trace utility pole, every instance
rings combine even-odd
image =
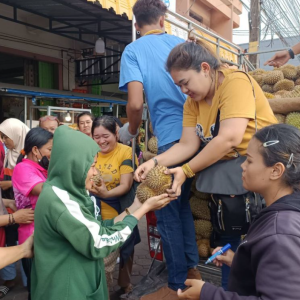
[[[249,53],[252,52],[257,52],[259,51],[260,31],[260,25],[261,21],[260,12],[260,0],[251,0],[250,8],[249,29]],[[249,59],[255,68],[259,68],[259,55],[255,54],[251,55],[249,55]]]

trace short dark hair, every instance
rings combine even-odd
[[[113,134],[116,134],[116,123],[114,117],[105,115],[105,116],[98,117],[93,121],[92,128],[92,135],[94,135],[94,130],[99,127],[102,126]]]
[[[114,116],[113,117],[116,123],[120,128],[123,127],[123,124],[120,119]]]
[[[79,114],[77,118],[77,126],[79,127],[80,118],[85,115],[90,116],[92,121],[94,120],[94,116],[89,112],[83,112]]]
[[[160,0],[137,0],[133,7],[133,13],[136,19],[137,24],[139,27],[143,27],[145,25],[151,25],[157,23],[160,17],[165,15],[166,14],[167,8],[165,4]]]
[[[53,139],[53,134],[50,132],[40,127],[35,127],[37,128],[33,128],[27,133],[24,144],[24,152],[26,153],[22,153],[19,157],[17,161],[17,163],[21,162],[25,155],[24,154],[28,155],[28,154],[32,152],[32,148],[36,146],[39,150],[41,148],[51,140]]]
[[[300,131],[295,127],[290,125],[284,124],[277,124],[275,125],[267,126],[258,131],[254,136],[257,140],[261,142],[262,144],[269,141],[280,141],[273,145],[267,147],[261,146],[259,150],[263,157],[264,164],[268,167],[272,166],[279,162],[283,164],[286,168],[283,177],[283,179],[286,185],[292,187],[294,191],[300,191]]]

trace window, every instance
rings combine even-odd
[[[197,21],[201,23],[203,23],[203,17],[202,17],[198,14],[194,12],[192,10],[189,12],[189,16],[196,20]]]

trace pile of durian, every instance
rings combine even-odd
[[[171,188],[172,186],[172,176],[164,173],[167,168],[159,165],[150,170],[146,177],[145,181],[142,182],[138,187],[136,193],[138,200],[142,203],[143,203],[150,198],[156,196],[166,193],[166,190]]]
[[[210,211],[208,205],[210,199],[210,195],[208,194],[197,191],[195,184],[196,180],[194,180],[192,186],[192,190],[191,188],[192,195],[190,199],[190,203],[191,209],[194,219],[194,223],[196,235],[196,239],[198,250],[199,256],[203,258],[208,258],[211,254],[210,241],[210,237],[212,232],[212,228]]]
[[[271,71],[266,71],[262,69],[258,69],[248,72],[257,82],[261,87],[267,99],[271,102],[277,101],[273,99],[280,99],[281,101],[278,100],[276,104],[276,109],[274,111],[276,117],[279,123],[285,123],[296,127],[300,130],[300,66],[295,67],[295,66],[288,64],[279,68],[275,68]],[[288,111],[283,106],[288,105],[295,108]],[[283,107],[280,110],[280,104]],[[295,98],[294,100],[290,98]],[[270,102],[271,107],[273,108],[271,104]]]

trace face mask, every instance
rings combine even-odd
[[[39,150],[39,152],[42,157],[42,159],[40,160],[38,160],[39,165],[46,170],[48,170],[49,164],[49,160],[46,156],[42,156],[42,154],[40,152]]]

